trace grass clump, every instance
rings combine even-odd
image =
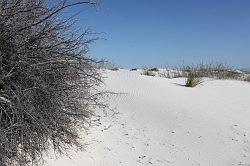
[[[188,87],[194,87],[202,83],[202,78],[198,72],[196,71],[192,71],[188,72],[186,81],[185,86]]]
[[[142,75],[151,76],[155,76],[155,73],[153,71],[145,70],[144,70],[142,74]]]
[[[250,75],[246,76],[247,77],[243,80],[249,82],[250,82]]]

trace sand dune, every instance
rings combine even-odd
[[[48,160],[48,166],[115,166],[119,165],[124,166],[150,165],[159,166],[250,166],[250,84],[245,82],[225,80],[207,80],[201,85],[195,88],[189,88],[182,86],[185,80],[183,78],[169,79],[157,77],[143,76],[138,71],[133,72],[125,70],[119,71],[107,71],[105,83],[106,89],[120,94],[111,96],[110,101],[111,106],[117,113],[112,116],[103,117],[100,121],[101,125],[92,128],[89,135],[86,138],[87,147],[85,152],[81,152],[76,154],[72,154],[72,159],[65,158],[60,158],[56,160],[52,159]]]

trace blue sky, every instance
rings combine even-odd
[[[250,0],[101,0],[100,8],[97,11],[91,7],[87,8],[78,7],[70,9],[73,13],[78,10],[84,10],[79,17],[79,26],[83,28],[90,26],[97,32],[106,32],[100,36],[108,39],[98,41],[90,47],[90,55],[99,58],[104,57],[108,59],[112,62],[124,68],[154,66],[162,67],[179,65],[183,63],[188,64],[202,62],[200,61],[208,62],[212,61],[217,62],[224,62],[235,67],[250,67]]]

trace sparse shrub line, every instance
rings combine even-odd
[[[150,76],[154,76],[157,75],[153,72],[155,71],[150,71],[149,69],[144,69],[142,75]]]

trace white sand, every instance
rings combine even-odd
[[[48,161],[48,166],[133,166],[147,165],[162,166],[250,166],[250,84],[245,82],[224,80],[210,80],[195,88],[189,88],[181,86],[185,80],[181,78],[175,79],[168,79],[157,77],[143,76],[136,72],[123,70],[119,71],[107,71],[106,88],[114,92],[125,93],[113,96],[111,100],[111,106],[116,107],[115,111],[119,113],[111,117],[105,117],[101,119],[101,125],[90,130],[91,134],[87,136],[86,140],[89,144],[84,152],[73,154],[72,159],[62,158],[55,160],[52,159]]]

